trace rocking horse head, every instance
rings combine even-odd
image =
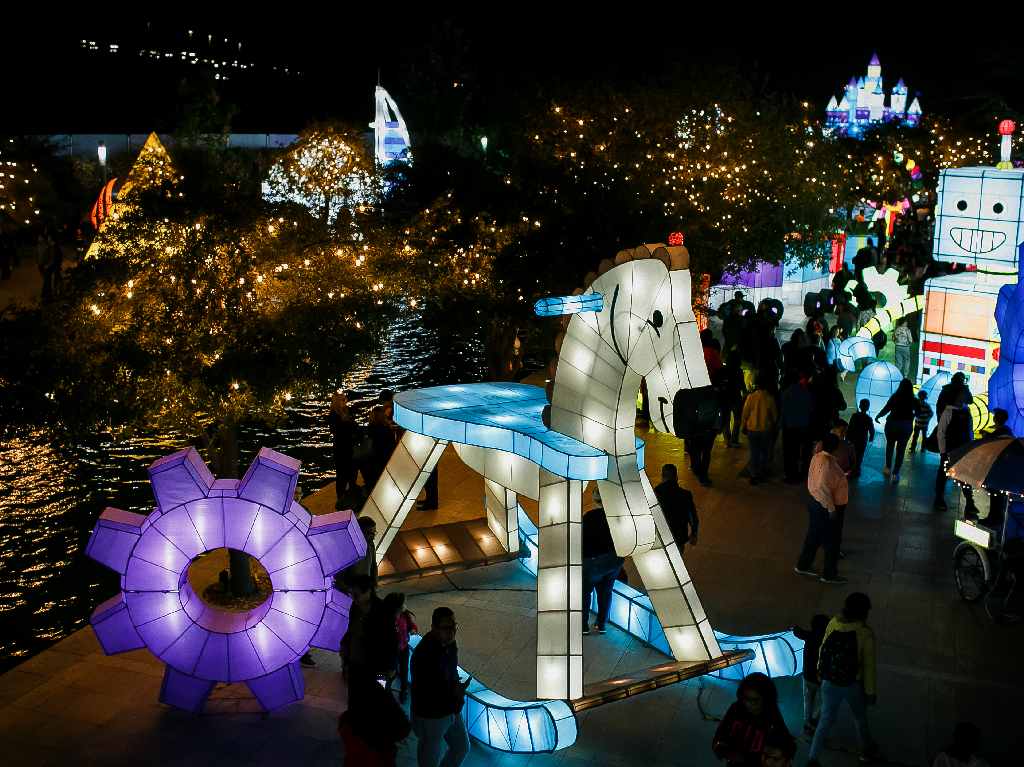
[[[688,251],[684,247],[655,244],[619,252],[615,259],[602,261],[597,274],[588,275],[587,287],[573,296],[543,299],[536,304],[539,316],[569,315],[567,326],[556,342],[559,355],[549,394],[551,401],[551,428],[620,457],[636,451],[634,429],[637,393],[643,378],[646,382],[653,426],[671,432],[674,396],[678,390],[710,384],[692,306]]]

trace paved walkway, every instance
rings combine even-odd
[[[746,460],[746,451],[715,446],[711,475],[715,487],[701,488],[684,468],[682,481],[693,489],[701,517],[700,543],[684,554],[714,627],[731,633],[760,633],[807,621],[813,612],[834,612],[851,589],[867,591],[875,604],[870,620],[879,638],[879,704],[871,713],[874,730],[889,762],[924,766],[945,743],[956,720],[979,722],[996,763],[1017,764],[1006,756],[1024,746],[1016,720],[1024,705],[1024,665],[1019,660],[1024,628],[996,628],[980,608],[959,601],[950,574],[953,511],[938,515],[929,508],[937,457],[918,454],[909,459],[901,484],[891,487],[881,476],[883,437],[868,449],[865,473],[854,488],[846,524],[842,572],[851,579],[849,586],[828,586],[791,572],[806,524],[803,489],[773,481],[753,488],[735,476]],[[315,650],[319,668],[306,671],[307,695],[305,702],[266,717],[245,711],[252,705],[236,687],[221,689],[209,715],[197,718],[164,708],[156,702],[162,668],[145,650],[108,658],[101,655],[90,629],[84,629],[0,678],[0,736],[7,764],[316,764],[339,763],[334,722],[345,701],[333,655]],[[735,687],[690,682],[583,713],[577,746],[557,754],[531,757],[501,755],[476,745],[468,765],[711,765],[710,739],[715,725],[701,716],[723,712]],[[506,696],[529,696],[533,682],[535,584],[512,563],[402,584],[423,624],[436,604],[451,604],[460,618],[459,642],[463,665]],[[408,527],[436,525],[481,515],[483,483],[448,450],[440,467],[441,511],[411,514]],[[584,638],[587,682],[653,664],[663,657],[613,628],[607,635]],[[653,475],[666,460],[685,466],[678,441],[664,434],[648,435],[648,465]],[[799,731],[799,680],[780,679],[785,714],[793,731]],[[845,716],[832,744],[840,749],[854,747],[852,726]],[[333,509],[332,486],[306,500],[314,512]],[[825,767],[856,764],[854,755],[838,749],[826,754]],[[403,746],[401,765],[414,765],[412,743]]]

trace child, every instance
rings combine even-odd
[[[398,675],[400,682],[399,701],[404,704],[408,696],[410,651],[409,644],[409,638],[411,634],[419,632],[413,613],[405,608],[405,595],[401,593],[390,593],[384,599],[389,611],[397,611],[396,626],[398,637]]]
[[[810,629],[794,626],[793,631],[797,638],[805,642],[804,652],[803,688],[804,710],[804,735],[811,739],[817,726],[821,708],[820,683],[817,666],[821,643],[830,619],[828,615],[816,614],[812,618]]]
[[[992,409],[993,420],[994,424],[992,428],[984,432],[984,437],[990,438],[1003,437],[1013,437],[1013,431],[1007,426],[1008,418],[1008,413],[1005,409],[999,408]]]
[[[924,443],[927,436],[927,427],[933,415],[933,410],[931,406],[927,401],[928,393],[924,390],[918,391],[919,409],[914,421],[914,427],[910,443],[910,453],[915,452],[918,436],[921,435],[921,440],[922,450],[925,450]]]
[[[851,416],[846,438],[855,447],[857,460],[850,477],[855,478],[860,476],[866,446],[868,441],[873,441],[875,434],[873,422],[868,412],[870,404],[869,399],[861,399],[859,403],[859,411]]]

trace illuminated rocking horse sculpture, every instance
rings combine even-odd
[[[488,527],[508,552],[519,550],[519,494],[539,500],[537,631],[537,698],[574,700],[583,697],[581,503],[587,481],[597,480],[617,554],[632,557],[663,629],[670,650],[676,661],[712,661],[724,656],[643,468],[643,442],[634,436],[636,393],[645,377],[656,427],[671,432],[673,398],[678,390],[710,384],[692,308],[688,252],[681,246],[648,245],[620,252],[613,262],[606,259],[582,295],[540,300],[535,307],[540,316],[570,315],[560,342],[556,373],[547,391],[527,384],[495,383],[442,386],[404,392],[395,397],[395,420],[407,430],[361,512],[378,522],[377,557],[383,558],[447,444],[452,444],[464,462],[484,476]]]

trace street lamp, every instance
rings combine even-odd
[[[99,162],[103,170],[104,180],[104,185],[107,180],[107,149],[103,140],[98,142],[97,153]]]

